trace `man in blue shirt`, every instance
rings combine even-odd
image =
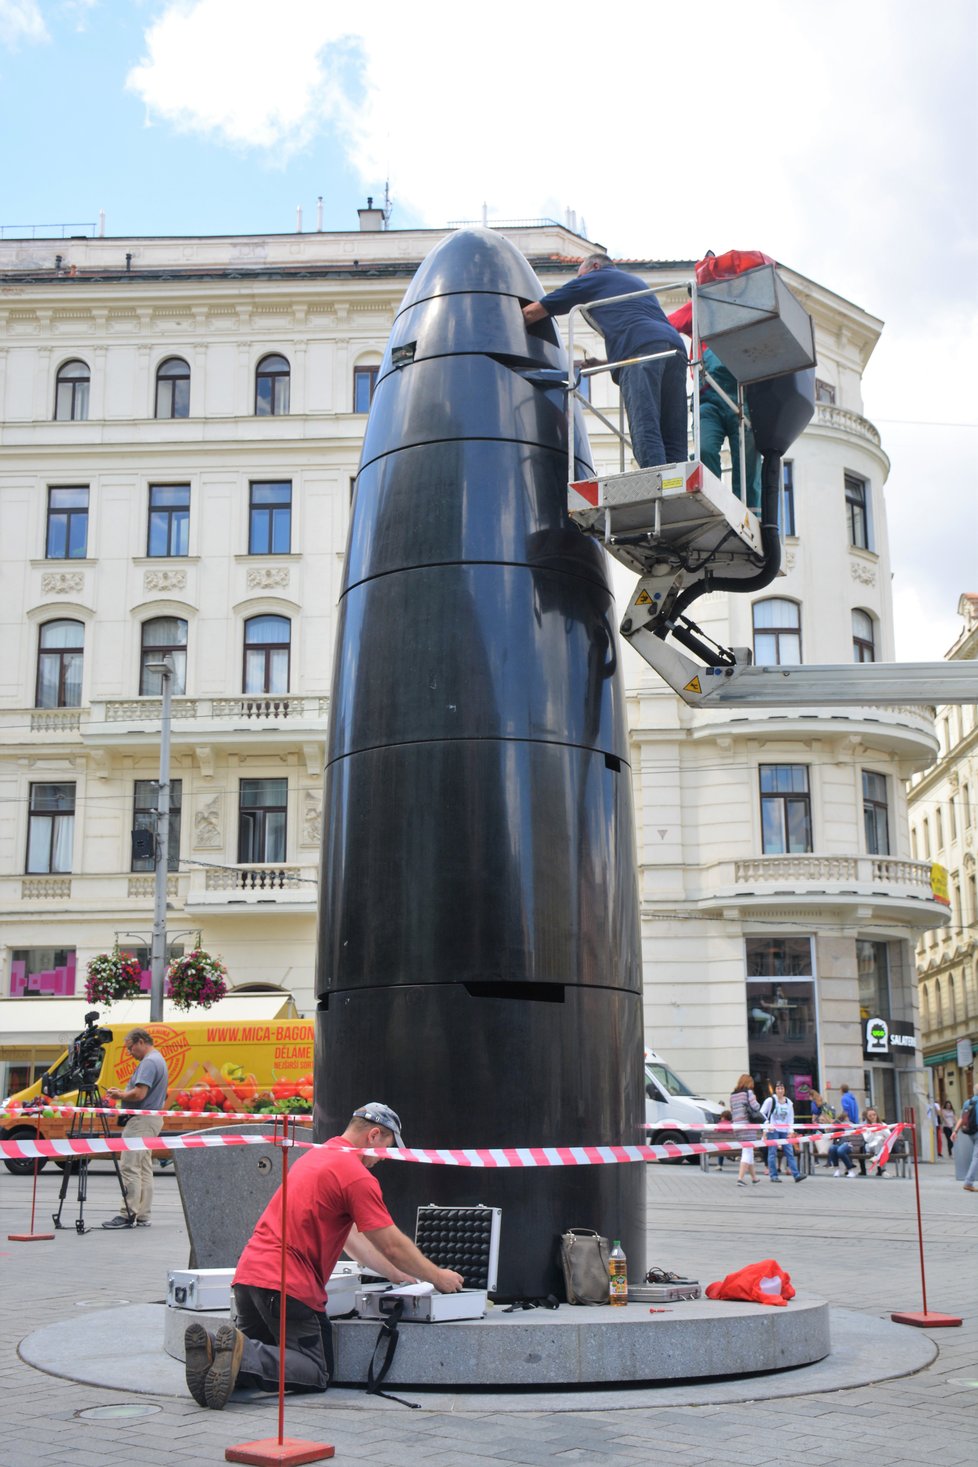
[[[599,301],[648,289],[644,279],[616,267],[605,254],[593,254],[583,261],[574,279],[522,310],[528,327],[548,316],[564,315],[575,305],[595,304],[592,323],[604,338],[609,362],[616,362],[657,353],[672,353],[612,370],[612,379],[619,385],[628,419],[633,455],[642,468],[685,460],[688,455],[686,388],[687,353],[681,336],[669,323],[655,296],[649,294],[599,307]]]
[[[166,1062],[156,1049],[152,1032],[137,1027],[126,1035],[123,1046],[137,1064],[126,1088],[115,1087],[104,1090],[107,1097],[118,1101],[122,1108],[149,1113],[130,1116],[125,1127],[126,1138],[158,1136],[164,1126],[161,1113],[166,1107],[168,1076]],[[110,1230],[149,1225],[153,1193],[152,1151],[138,1150],[120,1154],[119,1165],[125,1196],[118,1214],[101,1226]]]
[[[855,1096],[851,1093],[847,1084],[843,1083],[840,1087],[840,1101],[841,1107],[850,1123],[854,1125],[858,1124],[859,1118],[859,1109]]]

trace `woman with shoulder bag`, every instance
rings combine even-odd
[[[749,1171],[753,1185],[758,1183],[754,1162],[754,1147],[750,1144],[755,1138],[756,1132],[748,1128],[764,1120],[753,1087],[753,1078],[745,1073],[738,1079],[729,1101],[733,1127],[739,1139],[743,1142],[738,1177],[738,1186],[748,1186],[746,1175]]]

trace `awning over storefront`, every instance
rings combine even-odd
[[[924,1066],[933,1066],[944,1063],[957,1061],[957,1049],[954,1047],[935,1054],[924,1054]]]
[[[11,1058],[12,1051],[39,1046],[63,1048],[85,1027],[85,1014],[98,1009],[101,1024],[131,1028],[149,1023],[149,1003],[147,998],[132,1000],[100,1009],[83,998],[37,998],[0,999],[0,1057]],[[164,1002],[163,1023],[211,1020],[234,1022],[295,1018],[299,1014],[291,994],[284,992],[237,994],[231,993],[211,1009],[180,1010],[168,1002]]]

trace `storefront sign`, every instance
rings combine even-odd
[[[959,1069],[966,1069],[972,1065],[974,1057],[973,1041],[969,1038],[965,1038],[957,1040],[957,1064]]]
[[[889,1057],[895,1052],[916,1050],[916,1040],[913,1025],[904,1021],[889,1021],[879,1017],[866,1020],[864,1032],[864,1058]]]
[[[932,897],[937,902],[948,907],[951,905],[949,893],[947,869],[940,864],[932,863],[930,870],[930,881]]]

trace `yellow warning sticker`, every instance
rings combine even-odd
[[[684,486],[684,479],[680,476],[667,479],[663,477],[661,484],[663,490],[681,488]]]
[[[652,598],[646,590],[642,590],[636,598],[634,604],[644,606],[652,603]]]
[[[683,692],[693,692],[697,694],[701,694],[702,690],[699,677],[695,675],[683,688]]]

